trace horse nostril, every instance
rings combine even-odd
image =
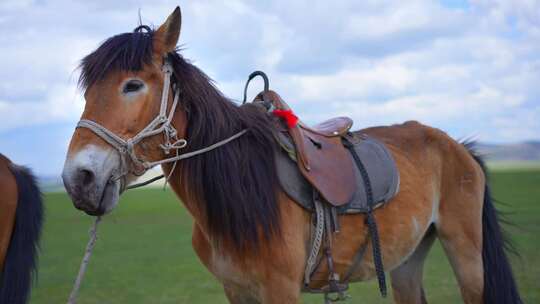
[[[80,169],[79,172],[79,178],[83,186],[87,186],[93,184],[95,179],[95,175],[92,171],[85,169]]]

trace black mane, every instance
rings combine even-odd
[[[187,133],[188,147],[187,152],[203,148],[231,136],[244,129],[250,129],[247,134],[217,149],[183,161],[181,165],[183,184],[189,185],[189,189],[199,199],[204,202],[210,232],[215,236],[233,241],[238,249],[257,248],[261,240],[260,236],[267,240],[279,231],[280,221],[277,200],[278,181],[274,163],[276,144],[274,134],[275,130],[273,118],[257,106],[250,104],[239,107],[223,96],[214,86],[211,80],[195,66],[184,60],[177,52],[168,54],[174,69],[174,81],[181,89],[181,101],[188,115]]]
[[[277,201],[278,182],[274,164],[274,153],[277,146],[274,138],[275,126],[274,118],[257,106],[250,104],[240,107],[224,97],[205,74],[175,51],[167,54],[174,70],[172,82],[181,90],[180,105],[186,112],[188,117],[186,137],[188,144],[183,153],[203,148],[229,137],[244,129],[249,129],[248,133],[222,147],[192,158],[183,160],[178,167],[181,184],[202,206],[210,232],[216,242],[230,241],[237,250],[258,250],[262,242],[280,234],[280,219]],[[138,27],[135,32],[118,35],[107,40],[95,51],[83,59],[80,83],[85,88],[102,78],[109,70],[116,69],[137,71],[152,60],[152,43],[153,31],[146,27]],[[143,33],[140,28],[147,29]]]

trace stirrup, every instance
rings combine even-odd
[[[325,304],[337,303],[338,302],[347,300],[348,299],[352,297],[345,291],[349,288],[346,284],[339,284],[337,285],[341,285],[337,291],[330,291],[324,292],[324,298]]]
[[[329,304],[334,303],[348,299],[351,296],[347,294],[348,287],[348,283],[339,283],[339,276],[335,273],[329,278],[329,284],[321,288],[324,294],[325,304]]]
[[[335,297],[330,296],[335,293],[327,293],[324,294],[324,298],[325,304],[330,304],[339,302],[344,301],[351,298],[351,296],[345,292],[339,292],[335,294]]]

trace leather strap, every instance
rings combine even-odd
[[[354,149],[354,145],[344,136],[343,141],[344,145],[350,152],[361,174],[365,184],[366,193],[368,205],[368,210],[366,218],[366,222],[372,242],[373,255],[375,268],[379,285],[379,289],[382,297],[386,297],[387,293],[386,281],[385,276],[381,250],[380,249],[380,244],[377,225],[375,217],[373,215],[373,211],[374,203],[372,189],[370,180],[364,165]]]

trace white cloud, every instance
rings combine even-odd
[[[295,76],[291,77],[294,82],[299,94],[298,95],[298,100],[315,101],[336,100],[359,98],[380,94],[380,92],[392,92],[396,94],[405,90],[416,81],[417,75],[417,71],[408,68],[404,66],[388,64],[384,63],[362,67],[357,67],[353,66],[349,68],[341,70],[335,74]]]
[[[23,126],[42,124],[46,123],[71,121],[75,122],[82,112],[84,106],[84,102],[80,94],[77,94],[77,90],[75,86],[57,85],[47,88],[48,91],[44,100],[38,101],[25,101],[19,100],[15,103],[12,103],[0,100],[0,116],[2,120],[0,127],[0,132]]]

